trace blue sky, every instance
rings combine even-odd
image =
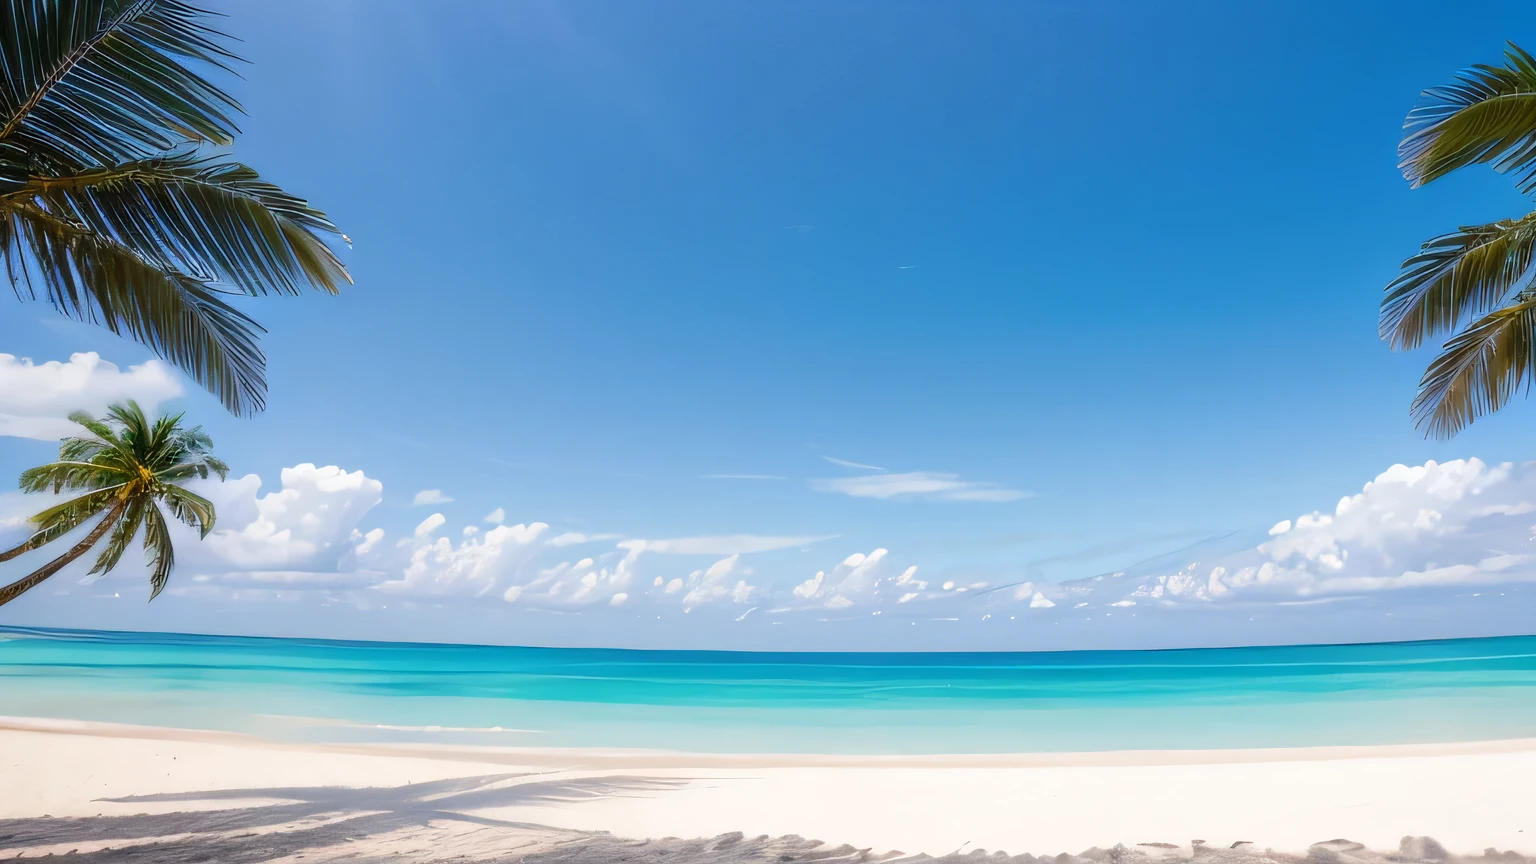
[[[252,63],[231,87],[250,113],[234,154],[328,211],[356,243],[346,259],[358,284],[339,298],[271,299],[247,307],[269,328],[270,410],[236,421],[200,392],[167,399],[207,425],[237,475],[256,473],[270,493],[282,468],[308,463],[363,472],[384,490],[356,527],[406,538],[434,511],[452,533],[501,507],[507,524],[545,522],[554,534],[614,535],[592,557],[617,554],[617,540],[741,536],[806,540],[739,559],[769,602],[849,556],[887,548],[891,579],[913,564],[930,583],[1052,583],[1093,575],[1229,532],[1254,532],[1335,504],[1393,465],[1476,457],[1488,466],[1530,459],[1531,406],[1520,404],[1445,443],[1422,440],[1406,411],[1427,356],[1391,354],[1374,334],[1381,289],[1422,240],[1460,225],[1522,214],[1530,204],[1491,171],[1473,171],[1412,192],[1394,167],[1401,122],[1419,92],[1474,62],[1497,62],[1505,39],[1535,41],[1536,13],[1517,3],[1491,3],[1466,16],[1429,3],[1078,4],[851,2],[837,4],[337,3],[230,4],[227,25]],[[148,358],[142,348],[17,306],[0,321],[3,350],[41,362],[92,350],[124,370]],[[441,637],[435,626],[348,611],[357,633]],[[50,455],[46,441],[0,438],[0,470],[15,471]],[[502,589],[524,577],[503,573],[476,637],[504,641]],[[238,606],[229,627],[275,631],[267,605]],[[670,566],[682,576],[724,558],[724,548]],[[156,609],[158,625],[195,630],[188,611]],[[1287,619],[1275,639],[1319,635],[1305,619]],[[44,615],[54,624],[86,620],[62,599]],[[436,489],[452,502],[413,506],[416,492]],[[579,640],[588,619],[575,618],[558,637]]]

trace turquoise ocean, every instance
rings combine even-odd
[[[1329,646],[1032,653],[738,653],[496,647],[0,628],[0,715],[112,722],[249,733],[287,742],[422,742],[495,746],[639,748],[721,753],[941,754],[1423,743],[1536,737],[1536,637]]]

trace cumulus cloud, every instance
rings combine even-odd
[[[628,588],[635,578],[635,564],[643,551],[643,545],[632,543],[620,543],[614,551],[597,557],[587,557],[574,562],[564,562],[539,571],[534,578],[509,586],[502,595],[508,603],[555,606],[586,605],[603,602],[613,605],[624,604],[629,598]]]
[[[307,463],[281,470],[280,489],[258,496],[262,480],[253,474],[221,483],[210,479],[191,484],[193,489],[216,503],[217,527],[202,543],[187,545],[234,569],[248,571],[271,570],[333,571],[353,547],[349,539],[362,518],[382,499],[382,483],[366,476],[362,471],[348,472],[337,466],[320,467]]]
[[[1415,466],[1395,465],[1364,485],[1359,493],[1344,497],[1329,511],[1316,511],[1280,521],[1268,530],[1268,538],[1249,549],[1177,565],[1177,569],[1128,579],[1117,573],[1045,587],[1045,596],[1111,606],[1120,601],[1169,602],[1280,601],[1411,588],[1484,584],[1536,578],[1536,463],[1488,465],[1476,458]]]
[[[67,362],[51,361],[40,364],[8,354],[0,354],[0,435],[48,440],[54,440],[77,433],[80,428],[66,418],[71,412],[82,410],[100,416],[111,403],[135,399],[147,411],[152,412],[161,402],[183,395],[179,377],[167,364],[155,359],[123,370],[91,352],[73,354]]]
[[[740,553],[736,553],[711,564],[707,569],[693,571],[685,582],[691,588],[682,600],[685,611],[704,605],[727,600],[739,604],[749,602],[759,590],[742,578],[751,574],[751,570],[740,565]]]
[[[427,489],[417,492],[414,496],[412,502],[413,506],[421,506],[442,504],[452,502],[454,499],[445,495],[440,489]]]
[[[849,477],[813,480],[811,484],[813,489],[863,498],[909,500],[917,499],[1000,503],[1019,500],[1029,496],[1029,492],[1008,488],[994,483],[963,480],[951,473],[918,471],[902,473],[886,473]]]
[[[494,589],[502,578],[513,575],[538,552],[540,539],[549,528],[542,522],[512,525],[499,525],[485,532],[465,535],[457,545],[448,537],[432,537],[434,531],[445,522],[441,514],[434,514],[417,527],[409,546],[409,558],[399,579],[387,581],[377,586],[378,590],[394,594],[480,596]]]
[[[791,592],[797,601],[833,608],[846,608],[874,598],[880,585],[878,573],[889,552],[884,548],[878,548],[867,554],[856,552],[847,556],[829,571],[819,571],[810,578],[796,585]],[[903,595],[922,590],[927,584],[915,579],[917,568],[912,566],[891,582]]]

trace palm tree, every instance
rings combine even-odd
[[[1536,288],[1532,267],[1536,244],[1536,211],[1517,218],[1468,227],[1432,239],[1402,265],[1402,273],[1387,287],[1380,318],[1380,335],[1393,349],[1415,349],[1431,338],[1447,334],[1450,338],[1425,372],[1410,411],[1416,425],[1433,437],[1450,438],[1480,416],[1501,409],[1521,388],[1528,389],[1536,369]],[[1522,193],[1536,192],[1536,58],[1510,42],[1503,66],[1478,65],[1460,74],[1452,85],[1427,90],[1405,121],[1399,167],[1414,189],[1470,164],[1487,164],[1514,177]]]
[[[209,13],[176,0],[0,0],[0,257],[19,298],[44,299],[62,313],[139,341],[186,372],[238,415],[262,410],[265,400],[265,359],[257,343],[260,326],[225,300],[230,295],[296,294],[308,285],[333,294],[351,278],[325,238],[345,239],[325,214],[259,177],[255,170],[206,148],[229,146],[238,132],[232,117],[243,112],[237,102],[193,69],[229,70],[240,59],[225,47],[229,37],[205,24]]]
[[[84,492],[31,517],[36,532],[19,546],[0,554],[0,561],[9,560],[59,538],[99,516],[99,520],[81,541],[28,576],[0,589],[0,606],[10,602],[85,554],[105,538],[107,542],[89,573],[102,575],[113,569],[141,529],[150,567],[151,601],[162,591],[175,563],[164,507],[171,516],[199,530],[204,538],[214,526],[216,515],[212,502],[178,485],[193,478],[226,477],[227,466],[209,453],[213,443],[201,427],[183,428],[180,415],[163,416],[152,423],[135,402],[110,407],[105,421],[78,412],[70,418],[89,432],[88,436],[67,438],[61,443],[59,461],[24,471],[19,482],[23,492]]]

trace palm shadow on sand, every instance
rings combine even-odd
[[[564,779],[535,779],[542,775],[509,773],[441,780],[390,787],[274,787],[156,794],[100,799],[115,804],[207,803],[278,799],[278,803],[154,814],[0,820],[0,848],[26,853],[26,847],[113,843],[124,847],[83,851],[70,858],[83,861],[208,862],[258,862],[442,820],[508,829],[540,827],[476,815],[467,811],[542,804],[571,804],[603,798],[624,797],[673,791],[687,784],[688,780],[625,776]]]

